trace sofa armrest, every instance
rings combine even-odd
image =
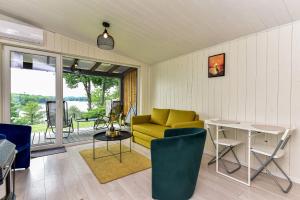
[[[203,128],[204,126],[204,121],[200,120],[197,121],[185,122],[183,122],[174,124],[170,127],[175,128]]]
[[[151,116],[152,115],[140,115],[138,116],[133,116],[131,120],[131,124],[133,125],[145,123],[150,122]]]

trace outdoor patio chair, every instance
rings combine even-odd
[[[276,147],[274,147],[263,145],[258,144],[252,145],[251,150],[254,156],[258,161],[261,165],[257,171],[251,176],[251,180],[253,180],[265,169],[268,175],[273,179],[276,184],[284,193],[288,193],[292,187],[293,184],[291,180],[275,160],[280,158],[284,156],[285,152],[284,149],[291,136],[291,132],[293,132],[289,129],[287,129],[281,138],[279,142]],[[272,161],[275,165],[284,176],[287,180],[289,184],[286,188],[282,188],[284,187],[279,183],[277,179],[267,168],[267,167]],[[262,161],[258,156],[258,154],[266,156],[268,158],[264,161]]]
[[[45,138],[49,139],[55,139],[50,137],[48,138],[47,137],[47,133],[49,128],[51,129],[52,133],[56,134],[55,133],[54,129],[56,128],[56,101],[47,101],[46,104],[46,117],[47,127],[45,133]],[[73,120],[71,115],[71,117],[68,116],[68,105],[66,101],[63,101],[63,127],[64,129],[67,128],[67,131],[63,131],[63,133],[67,133],[67,135],[63,137],[66,138],[70,136],[71,135],[69,134],[74,132]]]
[[[219,138],[218,140],[218,144],[221,146],[224,146],[222,150],[220,152],[219,150],[218,158],[221,162],[221,163],[225,170],[228,174],[231,174],[235,172],[241,168],[241,164],[235,152],[234,151],[234,147],[238,146],[238,145],[242,144],[242,142],[237,140],[232,139],[228,139],[225,133],[225,130],[221,128],[219,131],[222,132],[223,136],[223,138]],[[227,154],[230,152],[232,152],[233,155],[235,160],[236,160],[237,167],[231,170],[229,170],[224,161],[222,158]],[[214,139],[210,130],[210,128],[207,128],[209,134],[212,142],[216,150],[217,141],[215,140]],[[216,162],[216,156],[214,156],[208,163],[208,165],[210,165]]]
[[[131,120],[132,116],[136,116],[137,115],[137,111],[136,104],[131,105],[133,104],[131,104],[130,108],[127,113],[127,114],[124,119],[124,125],[130,126],[131,122]]]
[[[112,123],[116,123],[121,127],[122,124],[121,121],[123,114],[122,109],[122,105],[121,101],[112,101],[111,106],[110,113],[109,111],[109,116],[105,116],[105,115],[98,117],[98,118],[95,122],[94,128],[98,128],[100,124],[103,124],[103,127],[101,128],[108,128],[109,124]]]

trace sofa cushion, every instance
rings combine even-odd
[[[164,131],[171,127],[167,127],[155,124],[149,123],[143,123],[145,124],[141,124],[133,125],[133,131],[137,131],[153,137],[158,138],[163,138],[164,136]]]
[[[166,121],[166,126],[171,126],[176,123],[178,123],[194,121],[195,117],[195,112],[193,111],[176,110],[175,110],[170,110],[169,116],[167,122]]]
[[[169,115],[170,110],[168,109],[161,109],[153,108],[151,115],[151,117],[150,122],[155,124],[159,124],[160,125],[165,126]]]

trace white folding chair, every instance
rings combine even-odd
[[[274,181],[284,193],[288,193],[289,192],[291,188],[293,183],[292,182],[288,176],[279,165],[275,160],[283,157],[285,153],[284,149],[291,136],[291,130],[289,129],[288,128],[282,136],[279,142],[276,147],[271,147],[269,146],[256,144],[251,146],[251,151],[255,157],[261,165],[257,171],[251,176],[251,180],[254,180],[265,168],[267,173],[267,174],[271,176]],[[289,185],[285,188],[282,187],[275,176],[267,169],[267,167],[272,161],[275,165],[280,171],[282,173],[289,183]],[[258,154],[266,156],[267,158],[264,162],[258,157]]]
[[[221,129],[218,130],[223,133],[223,138],[219,138],[218,140],[218,144],[224,147],[223,148],[219,153],[218,158],[223,166],[227,173],[231,174],[235,172],[241,168],[241,164],[237,156],[234,151],[234,147],[238,146],[238,145],[242,144],[242,142],[238,140],[232,139],[227,138],[226,133],[225,135],[225,130],[221,128]],[[237,167],[231,170],[229,170],[222,158],[231,151],[236,161]],[[209,127],[207,129],[210,136],[212,142],[216,150],[217,141],[213,138],[212,134]],[[214,156],[208,163],[208,165],[210,165],[216,162],[216,156]],[[218,132],[217,134],[219,134]]]

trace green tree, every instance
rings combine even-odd
[[[109,91],[111,92],[107,92],[105,98],[107,100],[115,100],[120,98],[120,91],[118,87],[114,87],[116,88],[112,88],[114,89]]]
[[[97,89],[96,87],[92,93],[92,103],[93,107],[98,107],[102,106],[102,102],[100,100],[102,96],[102,89],[99,87],[97,87]]]
[[[105,96],[109,90],[113,87],[119,88],[117,89],[119,90],[120,83],[120,79],[116,78],[107,77],[103,77],[103,84],[101,86],[101,99],[100,104],[103,106],[105,102]]]
[[[87,96],[88,106],[88,110],[90,110],[92,109],[91,90],[92,82],[95,86],[103,84],[102,83],[102,79],[97,77],[95,77],[79,74],[64,73],[64,78],[68,87],[72,89],[75,88],[77,88],[80,83],[83,84]]]
[[[21,108],[21,109],[24,113],[24,115],[23,119],[29,121],[27,122],[31,125],[35,124],[40,123],[40,122],[43,117],[43,112],[39,110],[41,110],[41,106],[36,102],[28,102],[26,105]]]
[[[92,105],[96,107],[103,107],[106,100],[115,100],[120,98],[120,91],[118,85],[114,86],[109,89],[107,89],[105,93],[102,92],[103,88],[97,87],[99,88],[95,88],[95,89],[92,93]],[[104,102],[103,100],[104,97]]]
[[[77,119],[81,117],[81,112],[79,108],[74,105],[70,106],[68,113],[70,118],[70,116],[77,118],[75,119]]]
[[[19,117],[19,106],[13,101],[11,101],[10,113],[11,117],[11,121],[14,123],[16,123],[16,121]]]
[[[120,79],[101,76],[95,76],[79,74],[64,73],[64,78],[68,87],[72,89],[73,88],[77,88],[80,83],[83,84],[87,96],[88,106],[88,110],[92,110],[92,93],[91,91],[92,83],[95,88],[101,88],[101,90],[100,105],[104,106],[105,98],[105,94],[108,90],[114,86],[119,86]]]

